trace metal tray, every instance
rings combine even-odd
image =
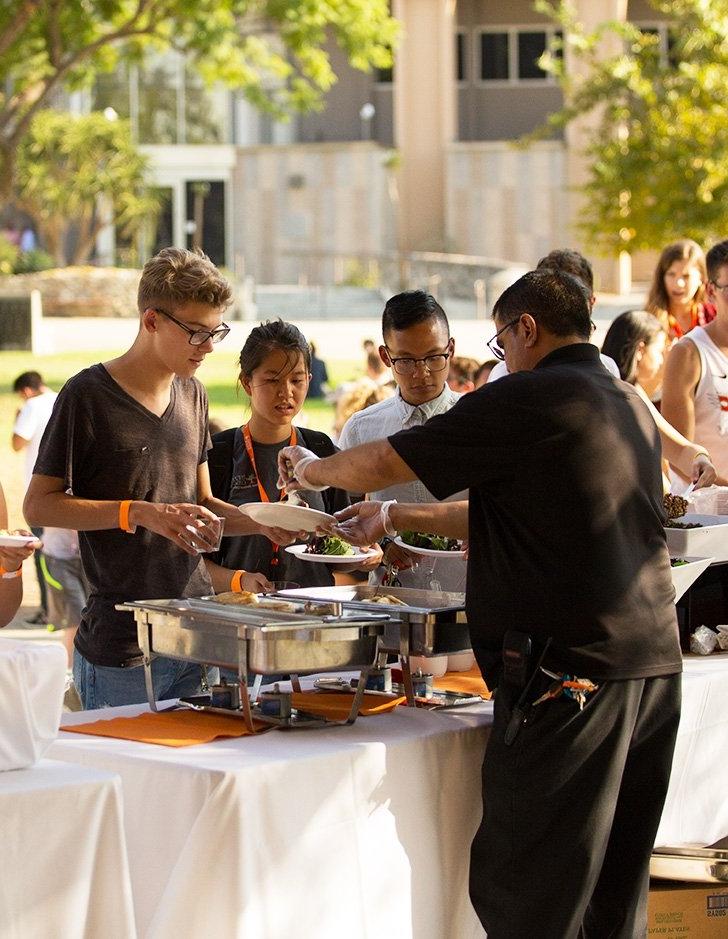
[[[661,879],[706,883],[728,883],[728,849],[688,845],[689,846],[665,846],[654,849],[650,862],[650,876]]]
[[[201,599],[182,600],[149,600],[126,603],[121,608],[135,613],[142,651],[147,645],[151,654],[236,669],[240,661],[241,643],[245,646],[244,657],[248,671],[264,675],[285,672],[300,674],[338,669],[354,669],[370,666],[376,657],[378,642],[387,614],[379,610],[379,617],[320,617],[247,607],[232,607]]]
[[[386,612],[409,626],[408,646],[410,655],[438,655],[470,651],[471,642],[465,614],[465,597],[462,593],[367,585],[302,588],[281,591],[274,595],[286,598],[312,600],[335,603],[339,611]],[[396,651],[401,650],[400,627],[392,624],[385,627],[382,643],[384,648]],[[403,601],[403,605],[385,605],[373,601],[377,595],[391,595]]]

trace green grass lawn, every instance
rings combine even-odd
[[[10,443],[13,425],[20,400],[12,391],[12,385],[16,377],[24,371],[35,370],[41,373],[47,385],[58,391],[66,380],[90,364],[112,358],[124,350],[106,350],[96,352],[70,353],[36,356],[29,352],[0,352],[0,477],[9,506],[11,528],[23,525],[21,508],[23,496],[23,453],[13,453]],[[226,427],[236,426],[244,421],[248,415],[246,394],[236,387],[236,370],[234,358],[219,353],[209,357],[197,374],[207,388],[210,404],[210,417],[219,421]],[[321,400],[310,400],[304,407],[302,424],[330,434],[334,415],[333,406]],[[332,387],[361,373],[361,365],[356,360],[326,361]]]

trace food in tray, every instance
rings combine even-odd
[[[217,594],[212,598],[215,602],[227,605],[258,605],[260,601],[256,593],[248,591],[236,592],[230,591]]]
[[[667,528],[688,530],[686,529],[692,529],[704,527],[700,522],[680,522],[669,517],[664,526]]]
[[[342,556],[346,556],[355,554],[354,548],[347,542],[337,536],[329,535],[318,536],[310,540],[306,548],[306,553],[321,555]]]
[[[376,595],[370,598],[369,602],[382,604],[397,605],[401,605],[406,606],[406,603],[402,600],[390,594],[383,594],[381,595]]]
[[[671,567],[676,567],[686,565],[689,563],[686,559],[677,557],[671,557],[670,559]]]
[[[249,591],[237,592],[228,591],[223,593],[218,594],[211,598],[213,600],[224,605],[239,606],[254,606],[263,609],[284,612],[295,612],[299,609],[295,604],[285,601],[279,600],[262,595],[258,595]]]
[[[462,551],[462,544],[460,540],[440,535],[410,531],[403,531],[400,535],[401,540],[406,544],[419,548],[440,551]]]
[[[665,511],[669,519],[679,518],[687,512],[688,506],[688,502],[683,496],[674,495],[670,493],[666,493],[663,497],[663,503]]]

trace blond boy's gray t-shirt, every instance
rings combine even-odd
[[[206,460],[209,447],[207,395],[197,379],[173,379],[169,406],[161,417],[150,412],[119,386],[100,363],[71,378],[61,391],[42,440],[34,473],[62,478],[75,497],[97,500],[138,500],[163,503],[197,502],[197,468]],[[117,529],[79,532],[80,553],[91,592],[74,642],[80,653],[95,665],[129,667],[142,661],[133,614],[115,610],[115,604],[130,600],[198,596],[211,592],[210,582],[201,556],[189,556],[169,540],[140,527],[133,535]]]

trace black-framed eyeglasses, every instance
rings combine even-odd
[[[495,357],[501,361],[505,361],[505,353],[498,341],[498,339],[504,331],[518,323],[520,319],[515,319],[501,327],[495,334],[486,344],[488,349]]]
[[[728,284],[720,285],[714,280],[711,281],[716,290],[720,291],[724,296],[727,296],[726,291],[728,291]]]
[[[392,369],[396,374],[405,375],[409,375],[413,374],[420,363],[430,372],[440,372],[446,368],[448,360],[452,354],[451,343],[453,339],[448,339],[448,351],[418,358],[406,357],[393,357],[388,347],[385,345],[388,353]]]
[[[163,315],[188,333],[189,337],[189,343],[194,346],[199,346],[205,344],[210,338],[214,344],[221,341],[230,333],[230,327],[224,323],[219,327],[213,330],[195,329],[180,321],[168,312],[160,308],[150,308]]]

